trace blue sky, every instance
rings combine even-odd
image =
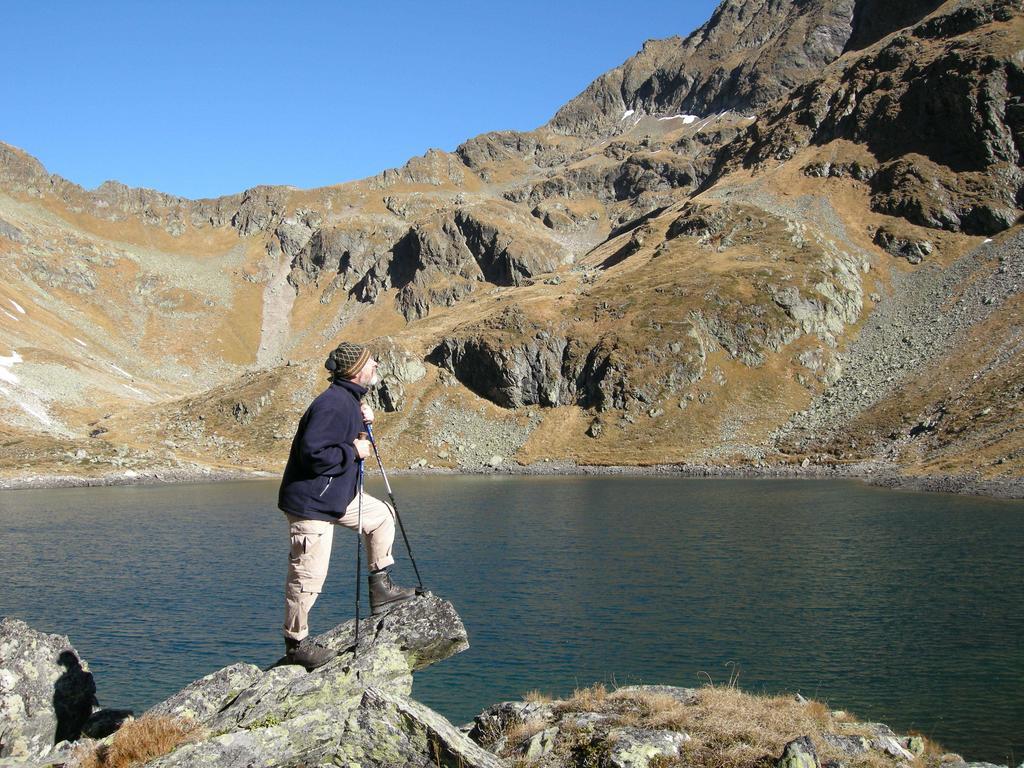
[[[688,34],[712,14],[716,1],[546,2],[394,2],[382,5],[350,2],[101,2],[8,3],[4,7],[5,38],[0,50],[0,139],[38,157],[48,169],[90,189],[108,179],[194,198],[231,194],[260,183],[315,187],[361,178],[398,165],[434,146],[450,151],[467,138],[490,130],[536,128],[596,77],[636,53],[646,39]]]

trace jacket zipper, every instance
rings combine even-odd
[[[333,478],[334,477],[328,477],[328,482],[324,489],[320,492],[319,496],[322,497],[326,492],[329,488],[332,482]]]

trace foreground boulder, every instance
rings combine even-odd
[[[56,743],[78,738],[96,706],[96,689],[92,674],[66,636],[38,632],[22,621],[8,617],[0,620],[0,757],[21,760],[34,760],[50,753]]]
[[[317,637],[316,641],[340,652],[332,662],[311,672],[293,664],[262,670],[249,664],[236,664],[202,678],[150,710],[147,715],[177,716],[203,726],[200,737],[149,763],[162,768],[206,765],[224,767],[293,765],[426,766],[449,765],[488,768],[504,765],[503,761],[470,740],[442,716],[410,698],[413,672],[469,648],[464,625],[450,603],[428,594],[401,604],[382,616],[361,621],[357,649],[354,619]]]

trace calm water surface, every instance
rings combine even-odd
[[[738,669],[740,685],[750,691],[799,692],[902,730],[915,728],[968,757],[1017,766],[1024,755],[1024,503],[894,492],[845,481],[737,480],[630,478],[398,477],[394,488],[426,586],[455,603],[470,633],[472,649],[417,675],[414,694],[458,724],[491,704],[537,689],[557,696],[594,682],[693,685],[724,682]],[[0,613],[20,617],[39,629],[67,634],[95,673],[101,704],[143,710],[202,675],[241,659],[266,666],[279,656],[282,589],[287,555],[285,518],[275,510],[277,481],[197,485],[0,492]],[[355,538],[348,534],[336,538],[331,574],[312,616],[314,633],[352,617]],[[396,580],[412,583],[412,573],[399,540]]]

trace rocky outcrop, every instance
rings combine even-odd
[[[300,239],[299,247],[290,252],[292,269],[288,279],[295,287],[318,282],[323,276],[332,280],[326,294],[328,302],[338,290],[346,293],[361,280],[376,263],[385,257],[408,230],[407,225],[392,218],[378,217],[352,217],[339,224],[311,227],[308,236]]]
[[[703,376],[706,354],[701,336],[692,324],[680,337],[663,347],[651,345],[639,347],[614,334],[593,336],[580,329],[546,327],[532,322],[516,307],[454,336],[446,337],[428,356],[429,361],[449,371],[471,390],[503,407],[515,408],[527,405],[555,406],[573,404],[600,410],[628,408],[638,404],[650,403],[667,394],[675,393]]]
[[[795,88],[784,103],[768,112],[723,151],[713,180],[739,163],[747,167],[787,160],[807,145],[823,145],[841,139],[865,146],[881,163],[870,179],[873,209],[923,226],[973,234],[992,234],[1007,228],[1018,218],[1024,177],[1021,167],[1024,130],[1024,114],[1019,105],[1024,92],[1024,72],[1014,54],[1024,43],[1019,22],[1019,5],[1008,0],[980,0],[968,3],[948,1],[932,15],[858,55],[844,57],[812,80]],[[989,33],[971,37],[964,34],[986,25]]]
[[[622,65],[598,78],[582,93],[560,109],[548,125],[555,132],[591,137],[615,132],[625,118],[637,115],[713,114],[724,110],[747,111],[759,109],[780,97],[837,58],[843,51],[852,34],[854,0],[778,4],[767,0],[726,0],[717,8],[709,21],[684,39],[678,37],[647,41],[641,51]]]
[[[45,756],[60,742],[77,739],[96,708],[96,687],[91,673],[66,636],[37,632],[22,621],[8,617],[0,620],[0,757],[33,760]]]
[[[263,669],[240,662],[206,676],[146,712],[143,721],[170,717],[185,725],[192,736],[168,753],[145,763],[151,768],[193,767],[244,768],[254,765],[355,765],[373,767],[458,765],[467,768],[500,768],[505,762],[476,744],[439,714],[410,698],[412,673],[469,648],[465,628],[451,604],[428,593],[360,624],[357,647],[354,619],[319,636],[314,641],[338,651],[337,657],[312,673],[294,664]],[[0,702],[3,726],[0,730],[0,756],[26,765],[46,755],[54,740],[78,738],[93,708],[95,685],[65,637],[36,633],[22,622],[7,618],[0,622]],[[100,742],[80,739],[77,754],[112,743],[117,733]]]
[[[455,151],[463,163],[486,180],[490,180],[494,171],[510,163],[523,162],[537,168],[550,168],[579,159],[585,155],[557,141],[543,131],[526,132],[500,131],[480,135],[461,144]]]
[[[386,256],[376,263],[352,290],[363,301],[374,301],[381,291],[397,287],[396,306],[408,320],[426,316],[432,306],[451,306],[483,282],[504,286],[522,285],[531,276],[551,271],[571,259],[571,254],[529,215],[504,202],[494,202],[483,205],[442,211],[414,225]]]
[[[374,408],[389,412],[403,411],[407,406],[406,387],[423,379],[427,373],[426,367],[420,358],[401,347],[391,337],[384,337],[373,341],[373,353],[379,364],[378,374],[381,382],[368,393],[369,401]]]
[[[466,169],[458,155],[450,154],[438,149],[430,149],[423,156],[411,159],[401,169],[388,169],[369,180],[370,187],[381,189],[385,189],[399,185],[458,186],[464,184],[467,179]]]
[[[429,594],[398,606],[381,617],[363,620],[356,649],[354,619],[316,638],[316,642],[337,650],[339,655],[327,665],[309,673],[299,666],[278,666],[265,671],[239,663],[204,677],[149,712],[187,718],[203,726],[208,735],[148,764],[154,767],[211,765],[216,766],[354,764],[372,766],[457,764],[487,768],[503,763],[468,739],[444,718],[410,698],[413,672],[468,648],[465,628],[451,604]]]
[[[930,241],[925,239],[896,233],[885,227],[881,227],[876,231],[873,242],[892,255],[906,259],[912,264],[920,263],[933,252],[934,247]]]

